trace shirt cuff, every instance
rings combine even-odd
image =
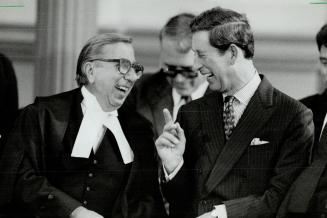
[[[227,218],[227,213],[226,206],[223,204],[215,206],[214,205],[215,209],[212,210],[211,215],[213,217],[223,218]]]
[[[168,175],[168,174],[165,168],[164,163],[163,165],[163,169],[165,177],[166,182],[167,182],[173,179],[179,171],[183,165],[184,164],[184,160],[182,158],[181,160],[177,166],[174,170],[173,172]]]

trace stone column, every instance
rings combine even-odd
[[[97,9],[96,5],[97,1],[87,0],[38,0],[37,21],[36,56],[35,95],[49,95],[69,90],[77,86],[75,80],[76,65],[79,52],[87,39],[96,34],[97,30],[96,23],[96,13]]]

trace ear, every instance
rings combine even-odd
[[[239,52],[236,46],[237,45],[231,44],[230,47],[230,64],[233,65],[236,61],[237,58],[239,54]]]
[[[88,79],[88,81],[91,85],[95,80],[94,73],[94,67],[92,63],[90,62],[86,62],[83,67],[84,72]]]

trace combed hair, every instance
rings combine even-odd
[[[194,19],[191,25],[191,29],[192,33],[200,31],[209,31],[209,41],[212,46],[216,48],[222,53],[226,51],[229,48],[230,44],[234,44],[242,49],[244,54],[244,58],[252,59],[254,55],[254,39],[252,30],[246,17],[246,15],[236,12],[232,10],[226,9],[220,7],[216,7],[202,13]]]
[[[169,19],[165,25],[161,30],[159,34],[159,38],[161,42],[164,37],[168,37],[173,39],[176,40],[176,48],[179,52],[184,53],[188,52],[191,48],[191,41],[192,33],[190,27],[191,22],[192,22],[195,17],[196,16],[190,13],[181,13]]]
[[[321,46],[324,45],[326,48],[327,46],[327,24],[325,24],[320,30],[317,34],[316,36],[316,40],[319,51],[321,50]]]
[[[111,44],[122,42],[131,44],[132,43],[132,39],[131,37],[116,33],[103,33],[105,34],[100,34],[93,37],[88,40],[80,52],[77,64],[76,75],[76,80],[78,85],[81,86],[86,85],[88,84],[88,80],[86,75],[84,72],[83,67],[85,63],[101,53],[101,49],[106,45]]]

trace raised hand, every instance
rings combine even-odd
[[[171,173],[178,165],[183,158],[183,154],[185,150],[185,145],[186,141],[183,129],[180,127],[179,123],[174,123],[171,115],[167,108],[163,109],[163,113],[165,120],[165,125],[162,133],[155,142],[158,154],[164,166],[168,173]]]

